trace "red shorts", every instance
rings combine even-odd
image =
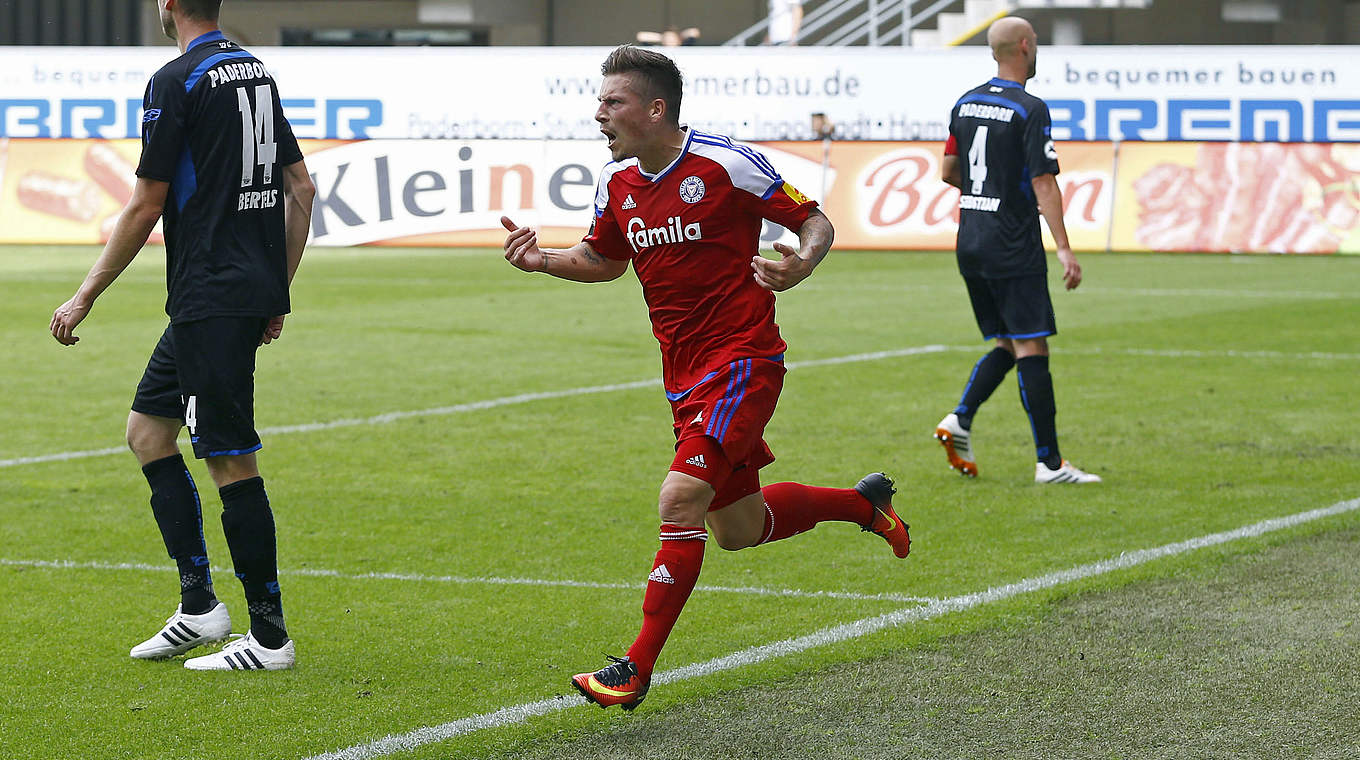
[[[670,469],[698,478],[712,485],[717,493],[709,509],[718,509],[759,490],[758,471],[775,460],[763,437],[763,432],[775,409],[782,386],[785,370],[782,362],[763,358],[737,360],[710,374],[696,386],[677,398],[669,395],[673,411],[677,453]]]

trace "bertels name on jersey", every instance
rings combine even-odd
[[[278,188],[264,191],[251,191],[241,192],[238,197],[238,211],[242,210],[272,208],[276,206],[279,193]]]
[[[668,244],[701,240],[702,236],[700,223],[684,224],[680,216],[668,217],[665,227],[647,228],[645,221],[638,217],[631,218],[628,223],[626,236],[635,253],[640,253],[641,249],[660,244]]]

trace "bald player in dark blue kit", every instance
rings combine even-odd
[[[289,306],[289,287],[305,247],[315,191],[270,73],[258,59],[223,36],[217,23],[221,0],[158,0],[161,24],[183,53],[152,76],[144,100],[142,151],[134,192],[102,253],[74,296],[55,311],[49,328],[59,343],[75,345],[74,329],[145,244],[157,220],[164,218],[169,324],[154,351],[135,393],[126,436],[151,488],[151,506],[166,547],[179,569],[180,605],[159,631],[129,651],[137,659],[163,659],[229,637],[232,621],[213,591],[198,491],[180,453],[176,438],[187,425],[195,456],[204,459],[223,502],[222,523],[236,574],[243,583],[250,622],[249,633],[218,652],[184,661],[187,668],[197,670],[278,670],[293,667],[296,650],[286,631],[278,581],[275,523],[254,453],[262,447],[254,425],[254,374],[256,348],[279,337]]]
[[[998,76],[966,93],[953,108],[942,170],[943,180],[961,189],[957,257],[979,328],[986,340],[996,340],[996,347],[976,363],[957,407],[938,424],[934,435],[944,447],[951,467],[972,478],[979,474],[971,442],[973,416],[1015,366],[1022,404],[1029,418],[1036,447],[1036,483],[1094,483],[1100,476],[1082,471],[1061,457],[1057,443],[1055,405],[1047,338],[1058,332],[1046,280],[1047,264],[1038,217],[1041,212],[1053,235],[1068,290],[1078,287],[1083,276],[1065,232],[1061,193],[1056,181],[1059,168],[1047,104],[1023,89],[1036,72],[1037,38],[1029,22],[1013,16],[997,20],[988,30],[988,41],[998,65]]]

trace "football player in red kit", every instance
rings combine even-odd
[[[774,291],[787,290],[807,277],[830,249],[834,228],[816,205],[783,180],[763,155],[748,146],[680,125],[681,75],[670,58],[651,50],[622,45],[607,57],[596,116],[614,159],[600,173],[591,232],[569,249],[541,249],[535,231],[501,218],[509,232],[504,245],[506,259],[520,269],[582,282],[602,282],[622,276],[631,261],[641,283],[663,359],[663,385],[673,408],[676,455],[659,489],[660,543],[644,596],[642,629],[627,653],[599,671],[573,676],[572,683],[590,702],[632,710],[644,699],[658,655],[698,579],[709,531],[723,549],[736,550],[787,538],[828,520],[851,522],[886,539],[897,557],[907,557],[911,539],[892,507],[893,483],[883,473],[868,474],[853,489],[816,488],[792,482],[760,487],[759,470],[775,459],[762,437],[783,385],[785,344],[774,321]],[[757,252],[763,218],[797,231],[799,250],[776,243],[781,261],[765,259]]]

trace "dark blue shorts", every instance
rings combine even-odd
[[[965,282],[977,323],[985,339],[1005,338],[1024,339],[1050,336],[1058,333],[1045,275],[1028,275],[1014,278],[995,279],[964,277]]]
[[[253,421],[253,376],[256,350],[268,320],[260,318],[219,317],[168,326],[154,350],[136,391],[132,407],[133,411],[154,416],[179,419],[188,427],[195,456],[201,459],[215,456],[248,454],[262,447]]]

